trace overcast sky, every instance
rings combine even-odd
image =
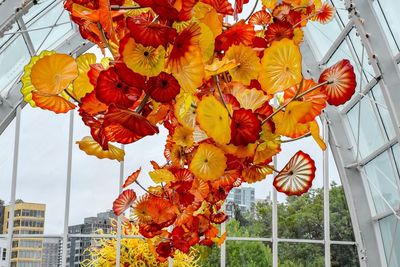
[[[34,109],[27,105],[22,111],[21,121],[20,144],[17,179],[17,199],[22,199],[26,202],[45,203],[46,208],[45,234],[61,234],[63,230],[67,165],[69,119],[70,115],[56,115],[51,112],[38,109]],[[73,151],[71,199],[69,225],[82,223],[85,217],[94,216],[99,212],[111,209],[113,200],[118,196],[120,165],[117,161],[102,160],[87,155],[74,144]],[[144,185],[150,185],[150,180],[147,176],[150,166],[149,161],[154,160],[160,163],[166,162],[163,155],[164,146],[167,133],[165,129],[160,128],[160,135],[147,137],[135,143],[126,146],[125,170],[124,177],[128,176],[139,167],[143,168],[140,178]],[[0,198],[8,203],[10,199],[15,126],[14,120],[0,137]],[[311,138],[284,145],[278,159],[278,165],[281,169],[298,150],[302,150],[310,155],[316,162],[317,169],[316,178],[313,184],[313,188],[322,187],[322,152]],[[255,189],[257,199],[265,199],[271,192],[272,177],[268,177],[263,181],[252,185]],[[83,124],[79,116],[75,112],[74,129],[74,142],[89,134],[89,130]],[[330,179],[340,183],[337,172],[331,157],[330,164]],[[144,193],[140,188],[134,186],[135,191],[140,194]],[[279,201],[284,201],[285,196],[279,193],[278,197]],[[252,7],[247,6],[244,13],[247,14]]]

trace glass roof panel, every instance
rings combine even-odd
[[[334,6],[336,10],[336,14],[338,15],[338,18],[342,25],[344,26],[350,21],[348,12],[343,1],[341,0],[330,0],[330,1]]]
[[[373,6],[385,33],[389,41],[390,46],[394,54],[397,54],[400,50],[400,30],[398,26],[400,23],[400,18],[399,14],[400,10],[398,0],[376,0],[371,2],[373,2]]]
[[[15,37],[15,34],[12,34],[19,30],[19,28],[17,24],[13,24],[12,26],[9,30],[5,32],[4,36],[0,37],[0,51],[2,51],[3,47],[4,46],[6,42],[11,41],[12,38]]]
[[[380,85],[378,83],[372,90],[371,92],[376,106],[379,113],[380,118],[382,122],[388,139],[390,140],[396,137],[396,133],[391,120],[390,116],[389,111],[385,102]]]
[[[42,12],[47,8],[51,6],[53,3],[58,2],[62,2],[58,0],[40,0],[42,1],[38,1],[38,3],[34,5],[30,8],[28,13],[23,16],[23,20],[27,23],[28,23]]]
[[[61,25],[51,28],[47,28],[42,30],[30,32],[30,37],[34,46],[36,53],[40,53],[41,51],[54,46],[59,42],[56,41],[62,41],[69,37],[74,31],[71,23],[68,23],[70,20],[68,12],[64,10],[62,3],[59,3],[44,14],[41,14],[41,16],[32,20],[32,22],[27,25],[28,30],[33,29],[37,29],[43,27],[57,25]]]
[[[375,210],[377,214],[385,212],[393,209],[399,206],[400,202],[400,194],[398,176],[394,171],[392,161],[390,157],[388,152],[385,152],[379,156],[365,166],[365,170],[369,186],[374,203],[375,207]]]
[[[370,102],[369,98],[363,98],[360,103],[357,103],[347,114],[347,116],[353,133],[355,152],[358,148],[361,158],[363,158],[367,156],[384,144],[385,140],[380,130],[380,127],[376,116]],[[357,141],[359,141],[359,145],[357,147]]]
[[[326,24],[321,24],[313,22],[308,22],[308,27],[305,31],[306,33],[306,37],[312,41],[311,43],[313,48],[316,55],[317,60],[321,60],[326,54],[335,41],[335,39],[340,35],[341,29],[339,25],[335,20],[330,23]]]
[[[398,253],[400,250],[400,220],[393,215],[383,219],[379,223],[383,241],[384,239],[384,247],[387,261],[389,267],[395,267],[400,266],[400,253]]]
[[[394,157],[396,164],[398,173],[400,173],[400,145],[398,144],[396,144],[396,145],[392,147],[392,152],[393,150]]]
[[[4,46],[0,52],[0,73],[2,74],[0,77],[0,94],[4,95],[3,94],[8,91],[18,78],[24,66],[29,62],[30,58],[30,54],[22,35],[19,35],[16,39]]]

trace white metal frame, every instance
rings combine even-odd
[[[364,170],[364,166],[383,153],[387,153],[393,146],[399,142],[400,93],[398,89],[400,85],[400,71],[397,65],[400,61],[400,54],[393,56],[389,44],[372,5],[372,0],[345,0],[346,7],[350,13],[351,20],[344,31],[353,23],[368,54],[369,62],[373,67],[376,76],[365,87],[361,88],[361,93],[357,94],[339,111],[331,107],[327,109],[327,116],[330,123],[330,143],[346,194],[355,230],[356,239],[359,249],[361,263],[370,266],[387,266],[382,237],[380,231],[379,220],[392,215],[398,218],[399,211],[389,205],[382,193],[381,198],[388,205],[388,210],[379,214],[376,214],[369,186],[374,187]],[[351,136],[351,129],[346,116],[347,112],[363,99],[369,91],[379,82],[385,101],[385,109],[389,111],[391,122],[396,133],[396,137],[388,141],[365,157],[360,159],[358,155],[358,142],[353,142]],[[306,59],[309,71],[313,77],[319,77],[320,70],[313,59],[313,55],[306,55]],[[342,33],[324,58],[318,65],[324,64],[334,52],[347,34]],[[379,115],[375,101],[369,98],[374,114]],[[393,154],[389,153],[391,160],[387,167],[395,170]],[[379,121],[380,131],[385,133],[383,123]],[[396,178],[397,186],[400,182],[398,175]],[[371,190],[378,190],[376,187]]]

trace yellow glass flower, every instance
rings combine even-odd
[[[107,158],[108,159],[122,161],[124,160],[125,152],[121,149],[110,144],[108,145],[110,149],[106,150],[101,149],[103,148],[91,137],[87,136],[80,141],[75,142],[78,144],[80,149],[86,153],[86,154],[95,156],[98,158],[103,159]]]
[[[149,77],[156,76],[163,70],[165,59],[165,51],[164,47],[160,45],[160,46],[156,48],[149,46],[146,47],[140,44],[136,43],[133,38],[129,38],[123,41],[122,42],[120,49],[123,60],[128,67],[135,72]]]
[[[299,137],[305,134],[309,131],[309,124],[298,123],[312,108],[312,103],[308,102],[293,101],[286,107],[285,112],[280,112],[273,117],[273,120],[276,126],[276,130],[275,133],[278,134],[293,138]]]
[[[234,87],[232,90],[232,96],[233,94],[240,104],[241,107],[243,108],[252,110],[253,112],[262,106],[263,104],[269,100],[269,99],[262,91],[255,89],[242,89],[238,87]]]
[[[215,180],[219,178],[223,175],[227,165],[226,164],[227,159],[226,158],[223,151],[213,145],[209,144],[201,144],[195,154],[190,164],[190,169],[194,174],[197,178],[204,180]]]
[[[35,88],[32,83],[31,78],[31,74],[32,68],[36,63],[38,60],[46,56],[52,55],[56,53],[55,51],[44,51],[39,54],[40,55],[34,56],[32,57],[29,63],[29,64],[24,67],[24,72],[22,78],[21,77],[22,87],[21,92],[23,96],[25,102],[29,103],[32,107],[36,107],[35,103],[32,99],[32,93],[31,93]]]
[[[251,143],[246,146],[236,146],[232,144],[225,145],[221,144],[218,145],[225,153],[233,155],[239,158],[253,157],[256,147],[256,145],[255,143]]]
[[[203,62],[207,62],[213,57],[214,53],[215,40],[214,37],[212,30],[206,24],[202,23],[198,23],[201,29],[201,33],[199,39],[199,46],[201,49],[202,54]]]
[[[80,56],[76,59],[79,75],[73,82],[73,90],[72,92],[75,97],[79,100],[87,94],[94,90],[94,87],[90,82],[88,75],[87,75],[90,69],[90,65],[96,63],[96,55],[92,53],[88,53]]]
[[[149,172],[149,174],[151,178],[155,183],[168,182],[176,180],[175,179],[175,175],[174,177],[173,173],[166,169],[159,169],[157,170],[156,170]]]
[[[271,46],[265,50],[264,55],[261,61],[262,68],[259,77],[259,81],[263,89],[269,94],[273,94],[284,90],[299,83],[302,78],[301,68],[302,66],[302,59],[299,47],[291,40],[285,38],[279,41],[273,42]]]
[[[262,3],[263,7],[264,7],[268,9],[274,9],[278,3],[278,0],[262,0]]]
[[[248,167],[243,169],[241,174],[242,174],[243,181],[250,184],[253,183],[263,180],[267,175],[272,174],[273,170],[267,166],[269,165],[252,165]]]
[[[201,129],[205,131],[207,135],[214,139],[217,143],[224,144],[228,144],[230,140],[231,136],[230,132],[230,120],[228,112],[225,108],[213,95],[203,97],[203,98],[198,105],[197,112],[197,120],[199,124]]]
[[[71,83],[78,75],[77,64],[73,58],[64,54],[57,54],[52,51],[43,51],[40,55],[32,57],[30,62],[24,69],[24,73],[21,79],[23,85],[21,91],[25,101],[29,103],[33,107],[37,106],[43,109],[51,110],[56,113],[65,113],[74,108],[75,108],[75,105],[68,101],[69,97],[64,91],[68,88],[70,91]]]
[[[197,113],[196,108],[198,101],[197,97],[194,96],[185,92],[181,91],[179,95],[176,98],[176,102],[175,106],[174,113],[179,123],[186,127],[193,129],[195,128],[196,122],[196,117]]]
[[[276,134],[274,134],[271,125],[267,123],[262,126],[262,131],[260,135],[260,143],[257,147],[256,151],[255,151],[253,163],[256,164],[261,164],[269,160],[275,155],[281,151],[281,143],[280,136]]]
[[[196,91],[196,89],[202,85],[204,76],[205,76],[204,66],[200,49],[196,49],[183,58],[182,61],[184,63],[171,67],[173,65],[169,65],[169,70],[178,81],[181,86],[182,90],[188,93],[192,93]]]
[[[193,145],[194,139],[193,134],[193,130],[187,127],[177,127],[174,132],[173,139],[173,140],[176,144],[181,146],[184,147],[190,147]]]
[[[222,18],[213,7],[207,4],[200,2],[198,2],[195,6],[193,10],[193,17],[195,18],[209,27],[209,29],[213,32],[214,38],[221,34],[222,32],[222,26],[223,20]]]
[[[78,75],[77,62],[76,64],[75,59],[68,55],[64,54],[52,54],[44,57],[40,59],[32,66],[31,73],[31,80],[32,84],[37,92],[44,94],[52,95],[56,95],[60,94],[63,90],[67,88],[69,85]]]
[[[295,28],[293,31],[294,34],[293,39],[293,40],[296,45],[300,45],[303,41],[304,37],[304,33],[302,29],[300,28]]]
[[[243,45],[239,45],[237,46],[231,46],[226,53],[225,57],[231,60],[235,60],[235,62],[239,65],[234,68],[230,69],[229,72],[232,77],[233,81],[241,82],[245,85],[249,85],[252,79],[257,79],[261,66],[259,59],[255,51],[250,47]]]
[[[225,57],[221,60],[215,58],[211,64],[205,66],[206,78],[207,79],[208,79],[212,76],[220,74],[230,70],[238,66],[239,64],[233,59],[229,59],[226,57]]]
[[[121,248],[130,248],[121,250],[120,259],[121,266],[149,266],[168,267],[168,261],[162,262],[157,260],[156,251],[156,246],[160,241],[160,237],[155,237],[151,239],[129,238],[122,238],[120,242]],[[88,256],[80,264],[84,267],[115,267],[117,246],[120,246],[116,239],[101,238],[93,240],[95,241],[90,247],[85,250],[84,254]],[[184,253],[178,250],[176,250],[172,259],[173,265],[175,267],[199,267],[198,262],[198,250],[192,250],[188,253]],[[122,225],[122,234],[132,236],[139,235],[138,225],[125,221]],[[117,225],[117,221],[112,221],[112,229],[111,234],[116,234]],[[104,234],[104,230],[96,230],[96,234]]]

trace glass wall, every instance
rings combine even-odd
[[[384,70],[393,69],[392,62],[399,62],[400,58],[399,51],[400,31],[396,26],[399,21],[397,1],[387,0],[374,0],[356,1],[330,1],[336,6],[338,26],[342,25],[344,30],[339,34],[331,28],[332,37],[330,42],[326,42],[326,36],[318,36],[307,39],[313,43],[312,47],[318,47],[321,42],[326,54],[314,51],[315,58],[318,64],[329,65],[342,58],[348,58],[355,67],[357,77],[358,89],[352,100],[339,108],[343,128],[340,128],[340,138],[347,138],[349,142],[347,148],[339,147],[335,148],[343,158],[338,160],[346,163],[345,168],[353,171],[358,171],[361,177],[359,186],[363,186],[367,198],[364,203],[370,211],[373,222],[369,221],[377,231],[369,234],[376,235],[378,242],[378,250],[384,251],[387,266],[400,266],[397,256],[399,234],[397,230],[398,216],[400,205],[400,184],[398,162],[400,156],[398,126],[393,118],[387,98],[396,89],[400,81],[400,76],[393,72],[391,77]],[[341,251],[341,247],[331,246],[331,251]],[[353,155],[351,161],[348,154],[343,150],[350,151]],[[331,258],[332,265],[341,263]],[[351,195],[354,189],[348,188],[347,194]],[[356,218],[365,224],[366,218]],[[342,179],[355,179],[355,177],[342,177]],[[353,200],[357,206],[359,200]],[[331,44],[330,48],[325,46]]]

